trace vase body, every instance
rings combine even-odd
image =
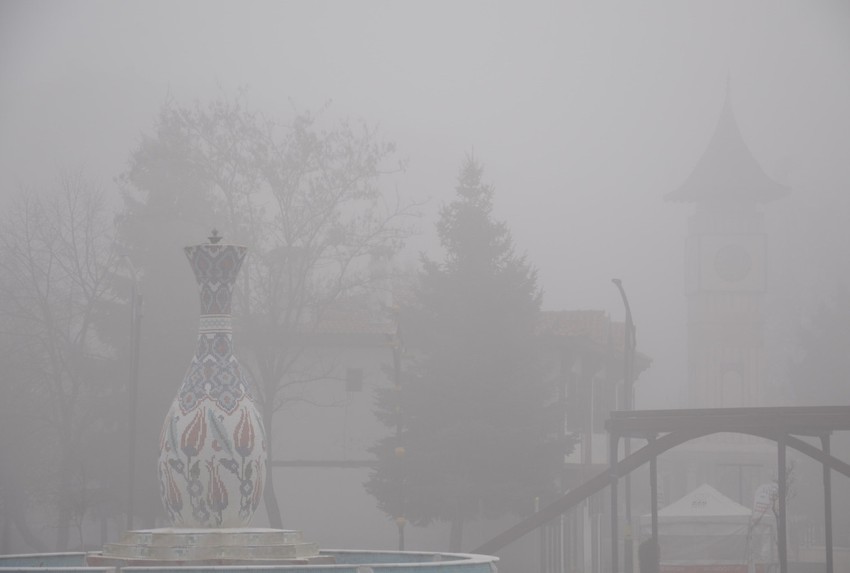
[[[158,469],[161,495],[168,516],[176,527],[246,527],[261,500],[267,460],[266,443],[262,421],[255,401],[254,388],[232,352],[231,305],[233,285],[247,251],[246,247],[224,244],[202,244],[184,248],[199,286],[201,313],[197,349],[177,395],[169,410],[161,432]]]

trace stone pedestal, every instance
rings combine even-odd
[[[105,545],[101,554],[88,554],[87,561],[90,566],[118,566],[233,565],[272,565],[334,563],[333,557],[319,556],[318,544],[304,541],[300,531],[256,528],[162,528],[127,532],[120,542]]]

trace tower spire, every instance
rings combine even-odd
[[[764,203],[780,198],[788,193],[788,189],[770,178],[763,170],[745,142],[734,114],[731,98],[731,76],[727,71],[726,91],[723,106],[713,134],[704,151],[688,177],[679,188],[665,195],[665,200],[701,203]]]

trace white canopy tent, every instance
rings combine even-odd
[[[769,561],[772,554],[772,533],[774,522],[773,512],[767,512],[751,524],[752,511],[725,496],[708,484],[703,484],[678,500],[658,511],[658,532],[662,564],[675,564],[682,567],[687,564],[700,565],[703,572],[706,565],[728,565],[739,564],[745,567],[751,561],[763,563]],[[644,514],[640,520],[642,539],[651,538],[651,514]]]

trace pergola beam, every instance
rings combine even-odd
[[[747,408],[708,410],[615,411],[606,423],[606,428],[611,435],[611,450],[610,467],[569,491],[539,511],[475,549],[474,553],[492,554],[517,539],[575,507],[583,501],[606,487],[613,487],[619,479],[672,448],[694,439],[721,432],[743,433],[774,441],[783,440],[786,445],[820,462],[827,472],[832,469],[850,479],[850,464],[836,458],[829,453],[828,436],[833,431],[850,430],[850,406],[826,406],[821,407],[781,408]],[[617,460],[619,440],[626,435],[641,437],[649,441],[646,445],[622,460]],[[825,442],[822,450],[798,438],[799,435],[820,437]],[[824,485],[830,488],[828,473],[824,473]],[[831,535],[831,516],[825,525]],[[830,493],[825,493],[825,503],[829,503]],[[827,555],[827,563],[831,564],[831,555]]]

